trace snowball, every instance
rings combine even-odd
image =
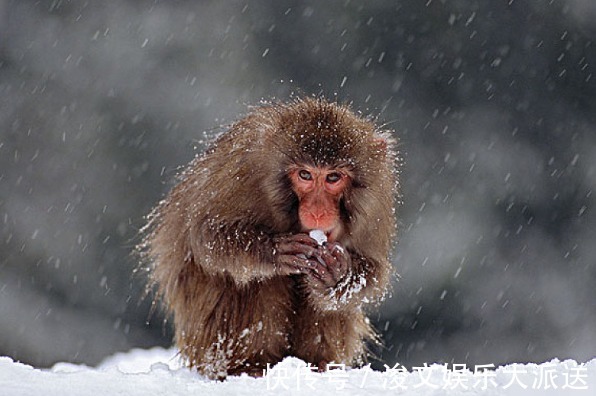
[[[324,232],[324,231],[316,229],[309,232],[309,236],[317,241],[318,245],[323,245],[326,241],[327,243],[327,237]]]

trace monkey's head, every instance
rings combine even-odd
[[[274,148],[268,155],[269,160],[270,172],[277,179],[266,182],[277,185],[269,196],[273,203],[279,200],[280,204],[285,200],[286,211],[293,211],[300,231],[305,232],[315,229],[323,229],[330,241],[334,241],[351,232],[359,217],[373,218],[380,215],[378,206],[392,201],[392,197],[385,197],[386,191],[393,192],[392,180],[385,180],[392,170],[391,150],[387,147],[391,142],[388,137],[379,132],[372,122],[356,115],[346,107],[319,99],[303,99],[287,104],[273,105],[266,110],[269,120],[264,136],[266,140],[264,147]],[[291,192],[290,202],[284,194],[285,190]]]

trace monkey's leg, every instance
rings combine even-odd
[[[321,312],[307,306],[297,313],[297,318],[292,340],[293,349],[292,353],[297,357],[320,367],[330,363],[336,363],[349,365],[360,363],[365,356],[364,340],[372,336],[373,332],[364,315],[360,310],[333,310]]]
[[[259,287],[249,288],[243,299],[244,303],[239,314],[242,319],[239,341],[239,354],[244,357],[244,361],[238,361],[237,365],[230,366],[229,375],[244,373],[254,376],[262,375],[268,364],[274,365],[280,361],[289,354],[290,345],[288,336],[291,331],[293,311],[291,302],[292,297],[289,284],[286,277],[277,277],[264,281],[258,282]]]
[[[176,322],[177,339],[182,355],[202,374],[212,378],[222,379],[229,375],[238,375],[244,372],[254,376],[261,375],[267,364],[275,364],[288,355],[289,345],[288,334],[291,328],[290,315],[293,315],[289,290],[284,278],[279,277],[240,286],[227,282],[215,292],[215,284],[209,284],[209,300],[214,302],[208,309],[200,309],[182,319],[176,310]],[[198,301],[187,300],[188,308],[201,306]]]

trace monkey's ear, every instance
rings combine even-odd
[[[379,155],[385,156],[387,153],[387,149],[388,143],[386,139],[382,137],[376,137],[373,139],[373,143],[372,145],[375,152],[381,154]]]

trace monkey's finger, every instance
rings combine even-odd
[[[348,271],[350,264],[351,260],[349,255],[341,245],[335,243],[329,247],[329,251],[331,254],[337,261],[336,261],[341,272],[344,273]]]
[[[319,245],[316,241],[307,234],[303,233],[297,233],[299,234],[294,234],[279,236],[275,238],[279,243],[298,243],[307,245],[315,248]]]
[[[277,261],[279,267],[279,271],[280,275],[284,275],[301,274],[305,273],[305,268],[308,266],[303,262],[307,259],[301,259],[295,255],[289,254],[287,255],[279,255]]]
[[[344,268],[343,267],[337,258],[333,255],[331,253],[328,249],[320,249],[319,254],[320,260],[324,261],[325,264],[328,271],[330,272],[334,279],[338,280],[342,276],[344,272]]]
[[[311,258],[307,258],[301,255],[296,255],[291,261],[291,265],[295,268],[300,271],[300,273],[319,278],[321,278],[326,274],[328,274],[327,268],[323,266],[315,259]]]
[[[327,244],[327,249],[335,256],[347,255],[347,253],[343,246],[336,242],[332,242],[332,243]]]
[[[301,254],[307,257],[311,257],[316,253],[316,248],[307,245],[300,242],[290,241],[285,240],[277,245],[277,251],[281,254],[291,254],[296,255]]]
[[[337,281],[332,273],[328,269],[317,262],[313,267],[313,271],[308,274],[311,286],[319,289],[323,289],[332,287],[336,285]]]
[[[302,243],[316,248],[319,245],[317,241],[305,233],[298,233],[300,234],[295,234],[289,237],[289,239],[293,241]]]
[[[314,251],[312,256],[311,259],[313,260],[324,269],[328,270],[329,268],[329,264],[328,259],[334,260],[334,258],[330,256],[326,255],[326,250],[323,248],[319,248]]]
[[[340,245],[336,243],[332,243],[328,245],[323,249],[322,258],[327,262],[329,270],[331,271],[333,275],[335,280],[338,281],[346,274],[349,269],[350,257]]]
[[[297,262],[297,267],[300,268],[301,272],[310,276],[320,277],[326,270],[314,259],[302,259]]]

